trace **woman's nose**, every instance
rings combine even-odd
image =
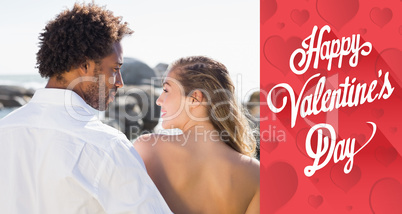
[[[156,101],[156,104],[159,106],[161,106],[163,102],[162,99],[162,94],[160,95],[159,96]]]

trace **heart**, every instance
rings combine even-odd
[[[399,29],[399,34],[402,35],[402,26],[400,26]]]
[[[290,57],[294,50],[295,50],[299,47],[301,47],[301,43],[302,41],[300,38],[296,37],[292,37],[290,38],[285,42],[283,38],[279,36],[275,35],[268,38],[266,40],[263,47],[264,49],[264,55],[266,60],[272,65],[276,68],[278,69],[285,75],[290,71],[289,62]]]
[[[296,146],[300,153],[309,158],[310,158],[307,153],[305,147],[305,143],[307,134],[309,130],[309,128],[303,128],[299,130],[296,136]],[[316,138],[312,138],[312,147],[315,148],[316,148],[317,142]]]
[[[346,161],[343,161],[336,164],[335,163],[331,169],[330,175],[332,182],[346,193],[347,192],[354,186],[358,183],[361,177],[361,171],[359,167],[355,164],[353,166],[352,170],[347,174],[344,173],[344,164],[346,164]]]
[[[398,214],[402,213],[402,186],[400,182],[394,178],[384,178],[377,181],[373,186],[370,192],[369,201],[372,212],[378,214]]]
[[[394,48],[390,48],[382,51],[377,58],[375,68],[376,76],[378,77],[378,72],[381,68],[382,72],[382,76],[378,78],[381,82],[383,82],[384,77],[385,73],[389,71],[389,78],[391,82],[391,84],[394,83],[398,84],[399,88],[402,88],[402,56],[402,51],[398,49]]]
[[[390,127],[390,131],[393,135],[394,134],[397,132],[397,127]]]
[[[367,29],[365,28],[361,28],[360,30],[359,28],[359,32],[361,35],[365,35],[367,33]]]
[[[370,13],[370,19],[377,25],[382,28],[383,27],[392,19],[393,14],[391,9],[387,8],[381,9],[377,7],[376,7],[372,9]]]
[[[309,179],[313,182],[311,183],[318,184],[319,180],[319,178],[315,178],[312,177]]]
[[[361,106],[359,105],[357,106],[342,108],[340,108],[340,110],[350,116],[351,115]]]
[[[372,111],[372,115],[376,118],[378,119],[384,115],[384,110],[382,109],[373,108]]]
[[[294,168],[289,164],[285,162],[274,162],[266,168],[266,174],[268,175],[264,181],[263,187],[267,187],[263,191],[266,192],[266,200],[263,202],[267,204],[267,213],[275,213],[278,209],[284,205],[292,198],[296,191],[298,186],[298,179],[297,174]]]
[[[357,134],[353,133],[351,136],[351,138],[355,138],[356,142],[361,145],[364,145],[366,142],[366,136],[363,134]]]
[[[278,30],[279,29],[283,29],[285,27],[285,23],[281,22],[279,23],[277,23]]]
[[[375,156],[378,162],[379,162],[385,166],[387,166],[393,162],[394,161],[395,161],[398,155],[398,154],[395,148],[394,147],[390,147],[386,148],[384,146],[380,146],[376,149],[375,154]]]
[[[316,195],[310,195],[308,198],[308,202],[312,207],[317,208],[323,203],[323,197],[320,195],[314,196]]]
[[[318,14],[320,15],[320,17],[329,23],[337,29],[338,31],[348,22],[356,15],[359,9],[359,1],[357,0],[317,0],[317,6],[316,6]]]
[[[309,18],[309,12],[306,10],[300,10],[302,11],[295,9],[291,12],[291,18],[293,21],[294,22],[300,26],[304,24]]]
[[[275,14],[277,9],[277,4],[276,0],[263,0],[261,1],[260,10],[260,18],[261,24],[263,24]]]
[[[264,135],[264,132],[263,132],[260,138],[261,145],[261,149],[263,149],[267,151],[269,153],[270,153],[275,150],[278,146],[279,142],[275,142],[271,140],[273,139],[265,138],[268,137]],[[264,140],[261,140],[262,139]]]

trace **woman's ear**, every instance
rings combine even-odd
[[[204,98],[204,97],[201,91],[199,90],[194,90],[191,95],[190,99],[191,103],[194,107],[201,105]]]
[[[189,104],[185,107],[190,111],[187,112],[191,119],[195,119],[204,121],[209,120],[206,103],[207,97],[204,96],[206,95],[202,93],[201,90],[193,90],[191,94],[186,98],[189,102]]]

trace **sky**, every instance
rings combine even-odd
[[[228,69],[240,93],[245,96],[259,88],[259,0],[205,0],[201,1],[189,0],[133,0],[129,1],[121,0],[95,0],[96,4],[104,6],[118,16],[122,16],[124,21],[128,22],[130,27],[136,32],[129,37],[125,37],[122,42],[125,57],[132,57],[147,63],[150,67],[154,67],[161,62],[168,64],[181,57],[193,55],[202,55],[210,57],[223,63]],[[38,50],[39,36],[48,21],[52,20],[58,13],[67,8],[71,8],[76,1],[72,0],[38,0],[34,1],[20,0],[3,2],[0,11],[0,75],[27,74],[37,74],[36,63],[36,54]],[[77,2],[92,2],[87,0]]]

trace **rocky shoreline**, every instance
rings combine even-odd
[[[35,91],[30,89],[26,89],[26,88],[20,86],[0,85],[0,109],[3,108],[8,108],[19,107],[26,104],[32,97]]]

